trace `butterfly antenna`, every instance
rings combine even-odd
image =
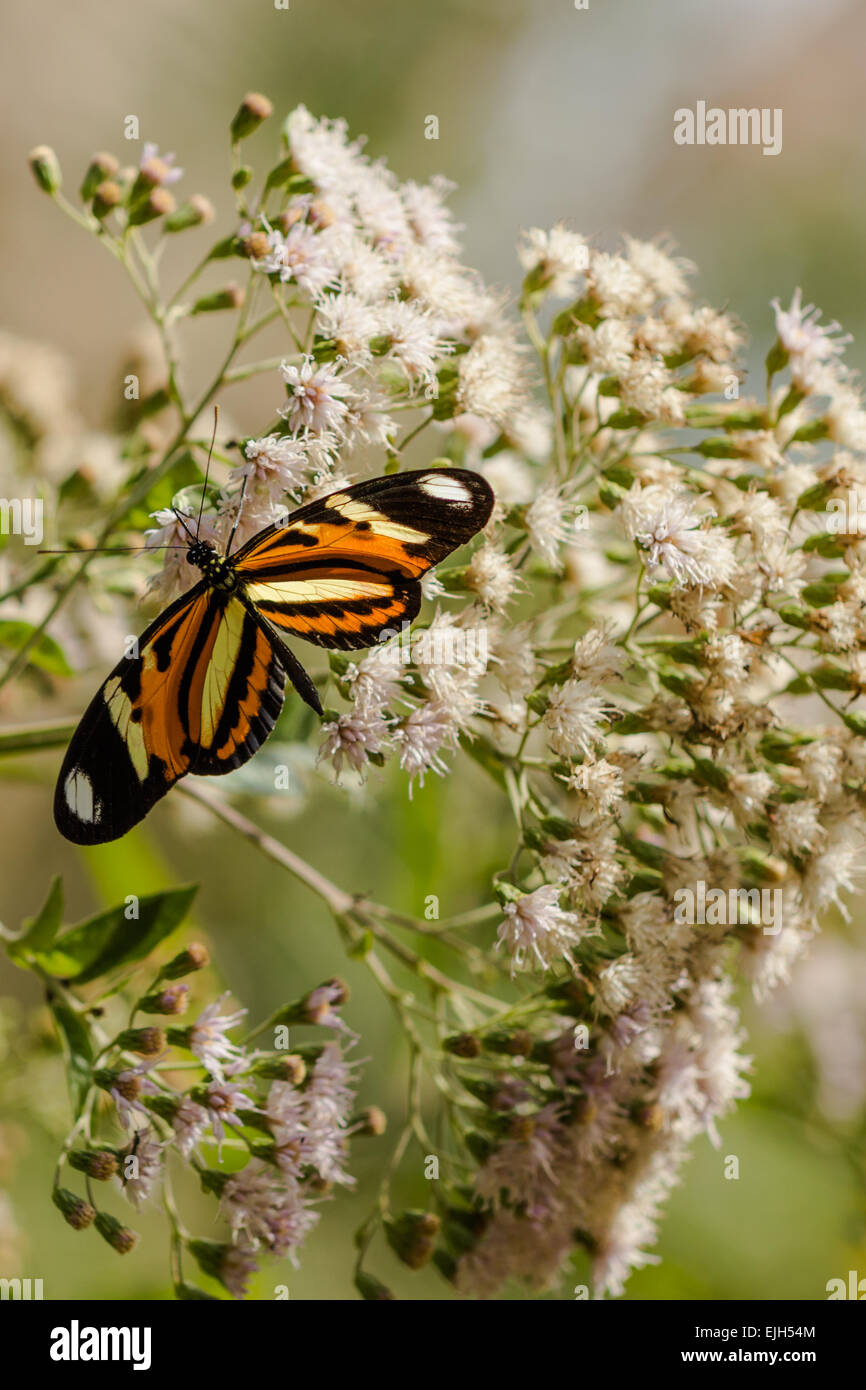
[[[209,476],[209,471],[215,440],[218,424],[219,410],[218,405],[214,404],[214,419],[212,437],[207,458],[205,475],[196,529],[196,539],[198,539],[203,512],[203,510]]]
[[[40,549],[35,553],[49,555],[73,555],[103,553],[122,554],[148,553],[154,551],[172,548],[187,549],[186,545],[174,544],[157,546],[115,547],[94,547],[84,546],[61,549]]]
[[[198,538],[197,534],[194,534],[187,525],[181,512],[175,507],[170,508],[180,524],[193,543],[197,542]]]
[[[238,528],[242,513],[243,504],[248,481],[248,475],[244,474],[235,518],[225,551],[225,558],[229,556],[236,532]]]

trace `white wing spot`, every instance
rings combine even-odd
[[[67,776],[64,788],[65,799],[70,810],[81,822],[94,823],[100,819],[101,809],[99,803],[94,801],[92,781],[78,768]]]
[[[465,504],[472,502],[472,494],[463,482],[453,476],[433,473],[420,479],[418,484],[422,491],[439,500]]]

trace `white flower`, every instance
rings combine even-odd
[[[490,420],[501,426],[516,415],[524,399],[526,374],[522,353],[512,337],[501,334],[485,334],[474,343],[469,350],[459,358],[459,377],[456,394],[460,408]]]
[[[188,1158],[195,1150],[209,1124],[210,1120],[207,1110],[199,1104],[184,1096],[175,1110],[171,1122],[174,1130],[176,1146],[183,1157]]]
[[[348,408],[346,398],[353,393],[349,383],[341,377],[339,365],[331,363],[317,364],[312,358],[306,357],[300,367],[286,362],[282,363],[280,370],[287,387],[289,402],[279,412],[294,430],[306,429],[318,432],[332,430],[339,434],[342,429]]]
[[[595,813],[601,815],[609,814],[618,804],[623,795],[623,774],[621,769],[604,758],[595,761],[587,760],[572,771],[566,781],[570,789],[583,795]]]
[[[644,353],[633,358],[619,376],[622,404],[651,419],[657,419],[669,424],[678,425],[684,422],[684,396],[673,384],[673,377],[660,358]]]
[[[553,750],[567,759],[581,753],[585,756],[591,756],[595,744],[602,736],[599,726],[611,712],[611,708],[589,681],[569,679],[561,686],[553,688],[543,720]]]
[[[782,804],[773,811],[770,820],[771,836],[774,847],[782,853],[792,853],[798,856],[809,853],[825,836],[825,831],[821,824],[819,804],[806,799]]]
[[[458,741],[458,734],[450,709],[443,701],[433,699],[424,702],[396,727],[394,734],[395,743],[400,747],[400,765],[409,777],[411,795],[412,785],[416,776],[423,787],[425,774],[431,771],[443,776],[448,769],[442,758],[442,751],[455,747]]]
[[[266,235],[270,249],[267,256],[250,261],[254,268],[268,274],[277,274],[283,283],[293,281],[304,293],[313,298],[335,283],[338,273],[337,259],[331,250],[333,239],[327,232],[318,232],[306,222],[296,221],[284,236],[276,229],[268,228]]]
[[[531,629],[527,623],[506,627],[494,634],[492,645],[492,659],[499,682],[508,693],[518,696],[527,694],[535,685],[536,657],[531,638]]]
[[[506,554],[492,543],[484,543],[474,554],[465,572],[464,583],[473,592],[490,608],[498,612],[503,611],[510,600],[518,583],[518,577]]]
[[[539,489],[534,500],[526,511],[526,525],[531,545],[550,569],[560,569],[559,546],[569,538],[570,531],[566,521],[566,509],[559,489],[551,484]]]
[[[197,1057],[207,1071],[219,1080],[223,1080],[225,1065],[240,1061],[244,1055],[242,1049],[228,1039],[226,1035],[228,1031],[238,1026],[246,1016],[247,1009],[238,1010],[233,1014],[221,1015],[218,1010],[229,996],[228,990],[204,1009],[195,1023],[184,1029],[185,1039],[184,1045]]]
[[[440,340],[438,324],[431,314],[410,301],[394,300],[385,305],[380,314],[380,334],[389,340],[387,356],[400,363],[410,379],[431,382],[435,379],[438,361],[451,349]]]
[[[788,310],[783,310],[777,298],[772,301],[775,314],[777,335],[780,343],[789,356],[789,364],[793,381],[806,394],[814,389],[828,365],[842,355],[845,345],[851,341],[850,335],[832,336],[841,332],[840,324],[834,322],[823,326],[818,323],[822,312],[813,305],[801,306],[801,291],[798,286]]]
[[[707,306],[701,306],[687,316],[681,325],[685,345],[691,352],[704,354],[714,363],[723,365],[730,371],[730,360],[742,342],[742,333],[729,315],[717,311]]]
[[[300,105],[291,112],[285,123],[285,132],[294,162],[298,169],[326,193],[335,192],[341,199],[353,188],[359,171],[366,162],[362,152],[364,141],[360,139],[350,143],[347,138],[347,126],[344,120],[315,119],[304,106]]]
[[[648,310],[655,297],[655,292],[648,284],[644,276],[622,257],[593,250],[587,275],[587,285],[591,295],[605,316],[627,317],[632,313]]]
[[[627,532],[646,553],[646,563],[651,570],[662,566],[676,584],[724,584],[734,575],[736,565],[733,543],[724,531],[707,531],[702,528],[703,517],[697,512],[695,497],[683,491],[674,491],[656,483],[644,489],[635,484],[620,506]]]
[[[303,1187],[289,1175],[285,1175],[258,1159],[253,1159],[239,1172],[230,1177],[223,1188],[219,1208],[230,1226],[235,1240],[243,1233],[253,1248],[264,1247],[280,1256],[289,1256],[295,1263],[295,1251],[318,1221],[318,1214],[307,1205]]]
[[[413,238],[396,179],[382,162],[358,170],[355,178],[354,199],[357,218],[375,246],[397,262]]]
[[[367,766],[370,754],[379,755],[387,748],[389,726],[377,711],[365,705],[355,707],[351,713],[340,715],[337,720],[324,723],[321,730],[323,737],[319,753],[319,760],[326,758],[332,762],[338,779],[345,761],[355,772],[362,773]]]
[[[447,255],[456,254],[459,250],[459,239],[457,234],[461,228],[454,221],[450,212],[444,205],[444,200],[454,190],[455,185],[442,176],[435,176],[428,185],[420,185],[410,180],[402,185],[401,194],[408,222],[412,232],[419,243],[437,254]]]
[[[163,1167],[163,1146],[138,1131],[133,1141],[123,1151],[120,1170],[124,1194],[136,1208],[140,1208],[152,1196],[154,1188],[161,1178]]]
[[[354,235],[349,240],[340,257],[340,276],[343,287],[362,301],[372,305],[380,305],[398,285],[398,271],[396,266],[379,251],[367,244],[360,235]]]
[[[496,947],[506,946],[512,960],[512,975],[519,969],[523,969],[529,956],[531,965],[546,970],[560,957],[573,966],[571,949],[579,943],[582,933],[580,922],[576,915],[561,909],[558,901],[560,890],[558,885],[544,885],[531,893],[522,895],[516,902],[507,903],[504,909],[505,917],[498,929]]]
[[[638,240],[626,235],[624,239],[629,264],[647,283],[658,298],[685,298],[688,293],[687,275],[694,272],[696,266],[687,259],[673,256],[656,243]]]
[[[537,227],[523,233],[523,240],[517,249],[521,263],[536,285],[561,298],[573,298],[578,277],[586,271],[589,261],[589,250],[584,238],[558,222],[549,232]]]
[[[317,330],[322,338],[334,340],[338,354],[346,358],[350,358],[357,364],[371,360],[369,341],[379,333],[381,324],[381,312],[358,295],[350,292],[345,292],[335,295],[328,295],[321,299],[317,307]]]
[[[598,682],[605,681],[617,676],[623,671],[628,659],[623,649],[609,641],[609,633],[605,627],[597,627],[590,630],[574,642],[572,665],[575,676],[583,680]]]
[[[619,377],[628,368],[634,348],[632,332],[626,323],[616,318],[603,319],[595,328],[585,324],[578,325],[576,335],[583,349],[587,364],[593,372]]]
[[[301,441],[295,437],[272,434],[266,437],[248,440],[244,447],[245,462],[231,471],[231,481],[238,482],[245,476],[262,483],[268,488],[276,487],[281,491],[296,491],[306,482],[310,461]]]
[[[350,684],[356,708],[381,717],[383,711],[406,695],[399,681],[406,673],[400,647],[393,643],[383,643],[367,652],[359,662],[350,666],[346,674],[346,680]]]
[[[861,453],[866,452],[866,412],[860,391],[849,383],[833,380],[830,384],[830,401],[824,413],[829,438],[845,448],[853,449]]]
[[[352,1186],[355,1180],[344,1170],[347,1127],[355,1101],[355,1093],[351,1083],[351,1069],[336,1042],[328,1042],[314,1064],[311,1077],[304,1091],[304,1131],[302,1143],[303,1162],[313,1167],[322,1179]]]

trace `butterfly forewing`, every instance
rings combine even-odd
[[[492,494],[484,478],[468,471],[442,469],[370,480],[301,507],[281,526],[269,527],[242,547],[233,560],[249,599],[274,626],[319,645],[344,649],[366,647],[416,616],[421,603],[420,577],[485,525],[492,508]]]

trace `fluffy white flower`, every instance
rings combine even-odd
[[[793,382],[805,393],[812,391],[820,381],[828,366],[841,356],[847,343],[851,341],[850,335],[834,336],[841,332],[840,325],[835,322],[820,326],[821,311],[812,305],[802,306],[800,288],[796,289],[789,309],[783,311],[778,299],[773,299],[778,340],[789,356],[789,365]]]
[[[589,263],[589,251],[585,238],[567,229],[561,222],[549,230],[533,228],[523,233],[523,239],[518,248],[521,263],[531,278],[532,285],[561,298],[572,298],[575,294],[578,277],[586,271]]]
[[[512,960],[512,975],[527,964],[546,970],[560,957],[573,965],[572,948],[579,943],[582,933],[580,921],[576,915],[561,908],[558,901],[560,889],[557,885],[544,885],[533,892],[522,896],[515,902],[508,902],[504,909],[505,916],[497,932],[497,948],[505,946]]]
[[[342,430],[348,407],[346,398],[352,396],[352,387],[340,374],[340,365],[331,363],[319,364],[307,356],[300,366],[285,362],[281,364],[280,371],[287,388],[289,403],[279,411],[293,430],[333,431],[339,434]]]
[[[543,720],[550,744],[555,752],[566,758],[574,757],[579,753],[589,757],[601,735],[600,725],[610,714],[611,708],[592,683],[582,680],[569,679],[562,685],[553,689]]]

